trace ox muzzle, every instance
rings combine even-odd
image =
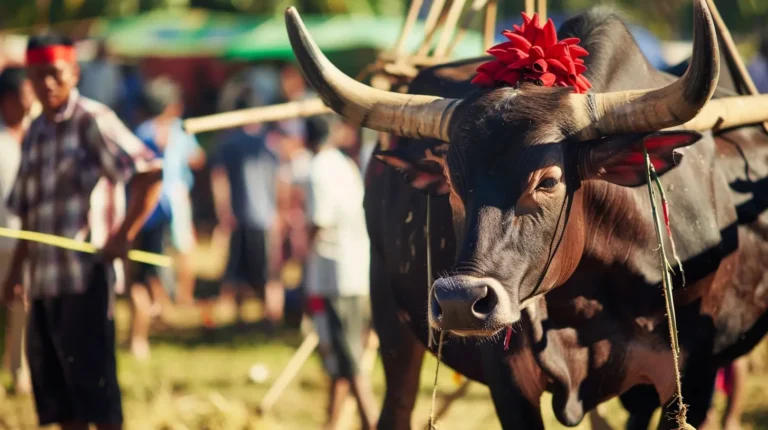
[[[480,278],[464,275],[460,275],[437,279],[430,290],[428,317],[430,326],[439,330],[446,330],[458,335],[469,336],[490,336],[519,320],[519,311],[513,311],[510,298],[499,281],[492,278]]]

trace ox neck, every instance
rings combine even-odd
[[[662,179],[670,206],[671,229],[679,256],[685,268],[687,284],[707,275],[728,252],[722,245],[734,241],[735,211],[723,209],[733,204],[727,184],[718,182],[710,166],[715,165],[714,143],[710,138],[690,146],[681,165],[664,175]],[[656,284],[661,281],[661,273],[658,266],[657,241],[647,188],[645,186],[630,188],[618,186],[602,181],[584,181],[582,189],[585,233],[584,256],[598,261],[606,268],[610,267],[620,269],[626,274],[637,275],[647,283]],[[664,234],[665,246],[671,250],[671,242]]]
[[[584,196],[585,228],[584,255],[593,258],[608,267],[615,266],[652,269],[650,273],[643,273],[653,279],[659,278],[658,268],[654,268],[654,263],[657,259],[653,251],[657,246],[648,197],[644,187],[640,190],[623,187],[601,181],[586,181],[583,190]]]

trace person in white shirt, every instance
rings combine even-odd
[[[6,68],[0,75],[0,154],[0,194],[3,200],[0,204],[0,227],[18,229],[22,227],[19,218],[10,212],[5,203],[14,185],[20,162],[22,141],[28,125],[31,112],[35,103],[35,98],[31,85],[27,79],[23,68]],[[31,383],[23,352],[22,343],[26,315],[22,298],[18,295],[6,298],[7,313],[0,319],[4,319],[5,329],[4,348],[0,350],[0,354],[5,353],[3,363],[12,373],[14,389],[17,393],[30,393]],[[0,277],[6,277],[15,247],[15,239],[0,238]],[[19,285],[17,292],[23,290]]]
[[[367,376],[360,373],[360,362],[370,328],[369,274],[370,258],[370,245],[363,208],[364,185],[359,167],[341,151],[356,144],[357,130],[334,116],[313,117],[308,122],[308,147],[315,154],[311,163],[307,194],[307,216],[309,223],[311,250],[307,265],[306,289],[308,300],[307,308],[320,339],[319,349],[327,372],[331,377],[330,395],[326,428],[333,429],[338,423],[343,404],[350,390],[357,401],[364,429],[376,428],[376,419],[373,393]]]

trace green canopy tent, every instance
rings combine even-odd
[[[378,51],[392,49],[402,29],[403,19],[394,17],[378,17],[366,15],[338,15],[329,17],[308,16],[302,18],[308,30],[320,49],[327,53],[360,49],[372,49]],[[270,59],[290,60],[294,58],[283,19],[274,18],[264,22],[244,35],[238,36],[228,48],[225,55],[227,58],[251,60]],[[474,31],[468,31],[452,53],[453,58],[467,58],[482,54],[482,35]],[[406,40],[406,49],[411,52],[416,50],[424,37],[424,27],[422,23],[417,23]],[[435,41],[441,36],[439,31],[435,36]]]
[[[248,61],[271,60],[293,60],[293,54],[282,17],[259,17],[212,12],[198,9],[157,11],[122,19],[112,20],[97,26],[92,35],[105,39],[110,50],[115,54],[126,57],[213,57]],[[359,50],[376,51],[391,49],[399,36],[404,19],[396,17],[379,17],[364,15],[337,15],[333,16],[303,16],[305,24],[320,48],[329,55]],[[478,32],[468,31],[453,53],[454,59],[476,56],[482,53],[482,37]],[[417,24],[411,33],[406,45],[408,49],[415,50],[425,35],[423,25]]]
[[[130,57],[163,57],[167,58],[182,57],[222,57],[235,38],[246,34],[261,23],[268,20],[262,18],[244,17],[232,14],[211,12],[197,9],[155,11],[130,17],[112,20],[106,22],[94,29],[93,36],[105,39],[109,50],[119,56]]]

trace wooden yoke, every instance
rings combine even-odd
[[[723,46],[727,65],[733,77],[737,92],[742,95],[758,95],[759,93],[737,49],[732,37],[713,0],[707,0],[707,4],[712,15],[717,33]],[[763,128],[768,134],[768,121],[763,123]]]

